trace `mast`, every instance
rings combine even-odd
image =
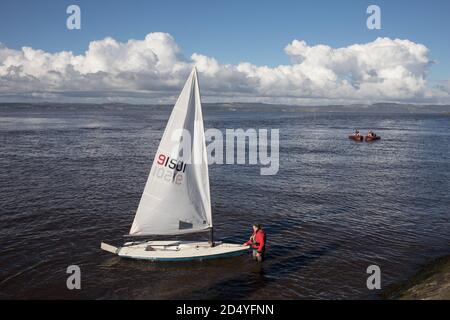
[[[214,247],[215,246],[214,237],[214,229],[213,225],[212,212],[210,214],[209,220],[210,218],[210,223],[211,227],[210,228],[209,243],[211,247]],[[193,72],[195,76],[195,83],[197,87],[196,94],[198,94],[197,98],[199,102],[200,106],[201,106],[201,102],[200,89],[197,72],[197,69],[194,65],[192,73]],[[202,120],[202,125],[203,123],[203,116],[201,116]],[[208,190],[209,188],[209,181],[208,183]],[[200,113],[201,111],[201,107],[200,108]],[[208,192],[209,194],[209,189]]]

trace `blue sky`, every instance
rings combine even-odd
[[[118,40],[125,41],[131,38],[142,38],[149,32],[159,31],[171,33],[187,56],[196,51],[216,58],[223,63],[236,63],[244,61],[270,66],[289,62],[282,49],[293,39],[303,39],[309,44],[325,44],[335,47],[371,41],[379,36],[388,36],[392,38],[404,38],[424,44],[431,50],[431,57],[439,62],[439,67],[433,68],[433,79],[447,79],[450,75],[450,44],[448,33],[450,29],[450,0],[415,1],[274,1],[139,1],[91,1],[37,1],[0,1],[0,42],[12,48],[30,46],[52,52],[66,50],[81,53],[85,51],[90,41],[110,36]],[[69,4],[78,4],[82,11],[82,30],[70,31],[65,28],[66,15],[65,10]],[[368,30],[365,23],[367,18],[366,9],[369,4],[379,4],[382,14],[382,30]]]
[[[16,1],[1,0],[0,5],[0,42],[12,50],[27,46],[50,52],[67,50],[77,54],[83,54],[92,40],[98,40],[109,36],[119,41],[125,42],[130,39],[143,39],[149,32],[166,32],[172,35],[181,49],[183,54],[188,57],[194,52],[213,57],[223,64],[237,64],[244,61],[261,66],[275,66],[289,63],[290,59],[282,49],[294,39],[305,40],[308,45],[324,44],[335,48],[374,41],[378,37],[407,39],[425,45],[430,51],[429,58],[438,62],[429,69],[428,82],[432,82],[450,79],[450,42],[447,37],[450,26],[450,1],[443,0],[425,1],[355,1],[216,1],[74,1],[57,0],[51,1]],[[82,14],[82,30],[69,31],[65,26],[67,15],[65,11],[69,4],[79,4]],[[366,9],[369,4],[375,4],[381,6],[382,30],[367,30],[366,25]]]

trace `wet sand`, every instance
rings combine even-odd
[[[450,300],[450,255],[448,255],[434,260],[427,264],[415,275],[406,282],[393,286],[387,290],[387,292],[382,296],[387,299],[418,300]]]

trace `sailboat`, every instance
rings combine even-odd
[[[248,251],[249,247],[238,244],[225,243],[214,240],[208,168],[201,102],[197,71],[194,66],[173,109],[156,154],[136,213],[128,237],[135,237],[133,241],[126,242],[122,247],[116,247],[102,242],[100,248],[124,258],[141,259],[156,261],[179,261],[212,259],[239,255]],[[210,232],[210,241],[153,240],[135,240],[151,236],[163,236],[167,237],[200,232]]]

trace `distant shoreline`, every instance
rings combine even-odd
[[[450,300],[450,254],[433,260],[423,266],[419,272],[406,281],[392,286],[382,293],[382,298],[387,299],[414,300]]]
[[[388,103],[360,104],[306,105],[273,104],[263,103],[235,102],[230,103],[225,102],[221,103],[203,103],[204,110],[209,110],[250,111],[273,111],[278,110],[284,112],[305,112],[312,113],[316,112],[337,113],[348,112],[355,113],[388,114],[392,113],[403,114],[434,114],[446,116],[450,116],[450,105],[442,104],[410,104]],[[111,109],[142,108],[154,108],[171,109],[174,105],[169,103],[153,104],[144,104],[122,103],[113,102],[109,103],[77,103],[71,102],[67,103],[49,102],[0,102],[0,110],[5,110],[9,109],[22,110],[30,109],[36,107],[54,109],[88,108]]]

